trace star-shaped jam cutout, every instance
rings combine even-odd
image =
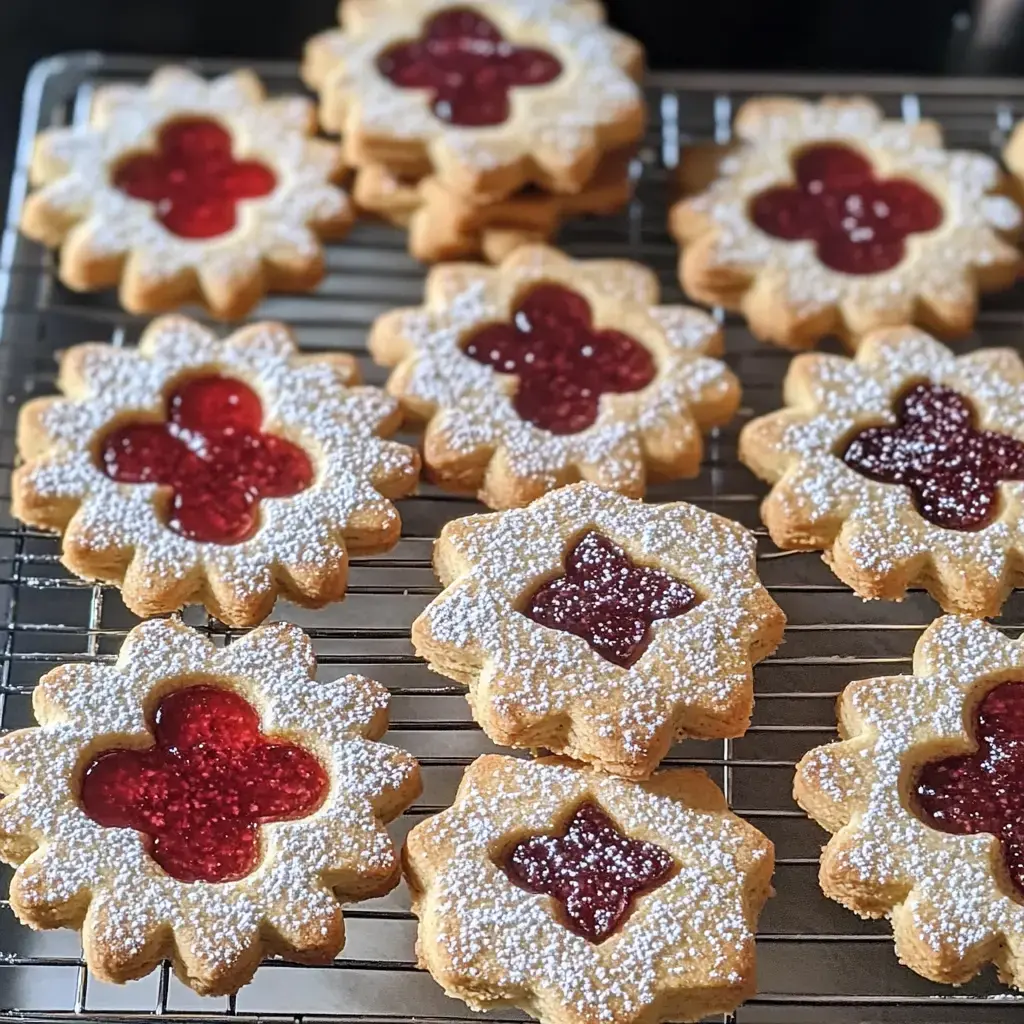
[[[147,852],[171,876],[181,881],[225,882],[246,876],[257,866],[260,850],[259,825],[306,817],[321,805],[329,787],[327,772],[315,756],[295,744],[273,740],[261,735],[258,712],[239,694],[213,685],[195,685],[168,694],[158,703],[150,727],[155,743],[144,749],[110,749],[91,759],[82,777],[80,800],[85,813],[101,826],[134,829],[144,834]]]
[[[258,396],[242,381],[219,376],[189,378],[168,395],[165,422],[146,420],[122,421],[99,440],[99,465],[108,476],[119,483],[164,485],[172,490],[166,513],[168,527],[188,539],[231,545],[249,539],[258,529],[260,499],[290,497],[311,486],[314,471],[307,453],[288,440],[262,431],[263,412]]]
[[[1024,445],[1014,438],[991,430],[977,430],[973,406],[963,395],[943,385],[921,383],[913,386],[895,402],[896,427],[870,426],[854,436],[841,456],[847,465],[871,479],[885,483],[904,485],[910,489],[917,509],[924,518],[941,527],[965,531],[981,529],[992,521],[998,512],[998,486],[1001,481],[1024,480]]]
[[[425,21],[420,38],[391,46],[377,57],[377,68],[389,81],[402,88],[430,90],[434,115],[445,122],[466,127],[492,126],[504,123],[511,113],[510,89],[548,84],[561,75],[562,63],[552,54],[540,48],[517,46],[505,40],[499,28],[480,13],[465,8],[451,8],[438,13]]]
[[[590,305],[584,297],[560,285],[544,284],[532,288],[515,307],[511,322],[487,325],[471,335],[463,350],[467,356],[504,374],[515,375],[520,379],[513,400],[514,411],[523,419],[554,434],[575,434],[591,426],[597,419],[601,394],[635,392],[652,382],[657,368],[649,350],[636,339],[612,329],[594,330]]]
[[[885,272],[900,263],[905,253],[905,238],[911,234],[935,230],[943,220],[943,207],[930,193],[914,181],[903,178],[877,179],[870,160],[849,147],[832,142],[803,148],[792,162],[796,185],[773,187],[753,197],[749,214],[758,228],[775,237],[790,240],[814,240],[818,259],[831,269],[854,275]]]
[[[929,826],[945,833],[964,835],[990,833],[999,839],[1003,861],[1018,900],[1024,901],[1024,681],[1009,681],[996,686],[987,693],[975,710],[971,731],[977,750],[973,753],[953,756],[926,763],[917,776],[914,793],[917,815]]]
[[[560,904],[564,926],[594,944],[601,943],[617,930],[630,911],[636,898],[654,890],[666,882],[675,870],[675,861],[667,851],[653,843],[632,839],[620,832],[612,820],[595,804],[585,801],[575,811],[561,836],[537,835],[519,842],[507,853],[502,866],[509,878],[517,885],[530,892],[551,896]]]
[[[170,232],[183,238],[206,239],[222,235],[234,229],[237,219],[237,202],[268,195],[276,187],[276,176],[267,166],[256,160],[236,160],[232,154],[232,136],[221,124],[206,118],[190,117],[170,121],[159,130],[156,151],[136,154],[122,159],[112,171],[113,185],[130,196],[155,204],[157,218]]]
[[[697,603],[697,594],[689,585],[662,570],[636,565],[623,549],[595,531],[589,531],[566,554],[564,575],[546,582],[529,597],[523,610],[530,619],[546,627],[571,633],[582,638],[604,659],[623,668],[632,667],[650,644],[652,622],[682,615]]]

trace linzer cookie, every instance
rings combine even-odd
[[[1022,258],[1010,241],[1021,229],[1021,209],[1005,194],[1006,180],[995,161],[979,153],[946,150],[935,123],[886,120],[877,106],[864,98],[827,99],[817,104],[783,97],[750,100],[737,113],[734,128],[740,142],[718,164],[719,177],[702,194],[682,200],[672,209],[671,228],[684,247],[680,268],[684,288],[697,300],[741,310],[757,337],[791,348],[810,348],[824,335],[837,334],[852,348],[861,334],[883,326],[916,322],[943,335],[968,333],[975,318],[978,292],[1007,287],[1016,279]]]
[[[415,450],[380,437],[398,427],[398,404],[377,389],[356,386],[356,361],[345,355],[300,356],[289,331],[280,324],[264,323],[242,329],[222,342],[194,321],[171,315],[149,325],[137,350],[96,344],[73,347],[62,358],[58,384],[65,396],[33,399],[20,412],[17,442],[24,463],[12,475],[12,511],[27,524],[63,532],[62,561],[73,573],[119,585],[127,607],[140,616],[162,614],[196,601],[230,625],[255,625],[269,612],[279,592],[301,604],[317,606],[344,596],[349,552],[385,551],[399,539],[400,519],[390,500],[415,489],[419,462]]]
[[[329,683],[316,682],[313,647],[299,628],[283,624],[261,628],[222,648],[173,619],[144,623],[129,633],[115,664],[64,664],[45,675],[32,695],[38,726],[7,734],[0,743],[0,857],[17,868],[10,886],[10,904],[20,921],[34,928],[81,928],[86,965],[102,981],[123,982],[143,976],[169,956],[180,980],[205,996],[233,992],[250,979],[262,956],[275,953],[304,963],[329,964],[344,942],[341,902],[383,895],[399,882],[400,864],[384,825],[401,813],[420,792],[418,766],[410,755],[376,742],[387,729],[388,693],[380,684],[353,674]]]
[[[631,783],[555,758],[528,761],[492,755],[479,758],[467,769],[452,807],[412,829],[402,857],[418,921],[417,957],[448,994],[479,1010],[515,1005],[546,1024],[576,1024],[581,1021],[638,1022],[695,1021],[713,1013],[727,1013],[755,992],[755,927],[769,890],[775,852],[768,838],[729,811],[722,793],[701,770],[677,769],[660,772],[644,783]]]
[[[447,489],[479,495],[492,509],[519,506],[556,487],[581,478],[636,497],[643,494],[649,478],[670,479],[697,475],[703,451],[701,431],[730,421],[739,404],[740,386],[725,364],[710,356],[722,352],[721,332],[704,312],[681,306],[660,306],[657,275],[628,260],[573,260],[553,249],[524,245],[495,268],[455,263],[435,267],[427,277],[425,306],[389,312],[376,321],[369,346],[376,361],[395,368],[387,385],[410,419],[427,421],[423,455],[431,478]]]
[[[643,96],[633,77],[641,72],[642,52],[636,42],[606,27],[595,15],[594,5],[526,0],[478,0],[469,6],[452,6],[449,0],[379,0],[361,3],[341,28],[314,37],[307,45],[303,76],[321,94],[320,117],[326,130],[343,134],[346,157],[353,165],[381,164],[396,172],[417,176],[433,172],[451,191],[501,199],[530,182],[554,192],[576,192],[591,179],[602,154],[637,141],[644,130]]]
[[[925,586],[944,610],[980,616],[996,615],[1013,586],[1023,583],[1021,502],[1024,497],[1024,362],[1010,349],[984,349],[959,358],[922,331],[905,327],[881,329],[865,338],[854,359],[808,353],[793,359],[784,384],[786,408],[749,423],[740,434],[739,457],[760,477],[774,485],[760,512],[775,544],[784,549],[819,549],[838,576],[864,598],[901,599],[909,586]]]
[[[777,648],[786,618],[756,577],[754,537],[736,523],[685,503],[648,505],[584,483],[549,493],[525,509],[467,517],[446,524],[434,549],[434,567],[446,589],[412,624],[413,645],[431,668],[468,686],[472,714],[493,741],[507,746],[548,749],[629,778],[646,778],[678,737],[740,737],[748,726],[753,701],[752,666]]]
[[[481,256],[497,264],[518,246],[548,241],[557,233],[565,219],[581,215],[614,213],[628,203],[631,193],[630,152],[618,152],[605,157],[592,178],[578,194],[560,195],[529,188],[501,200],[480,202],[450,191],[432,175],[417,181],[398,176],[381,165],[359,167],[353,185],[353,198],[360,208],[408,229],[409,253],[426,262]]]
[[[939,619],[922,634],[914,653],[912,675],[864,680],[849,684],[839,702],[840,741],[808,752],[798,766],[793,794],[809,815],[834,834],[821,859],[820,880],[825,894],[864,917],[891,918],[898,959],[930,980],[961,985],[992,961],[1004,983],[1024,988],[1024,673],[1024,646],[987,623],[952,616]]]
[[[207,82],[183,68],[165,66],[143,86],[114,84],[97,89],[89,124],[45,130],[37,139],[29,176],[38,188],[27,198],[20,221],[24,234],[51,247],[60,247],[60,280],[78,292],[119,286],[121,304],[132,313],[159,312],[193,300],[202,301],[217,318],[238,319],[255,306],[266,291],[305,291],[317,286],[325,267],[320,238],[341,238],[353,221],[347,194],[331,182],[343,171],[338,147],[312,137],[316,120],[312,103],[300,96],[267,99],[258,78],[244,70]]]

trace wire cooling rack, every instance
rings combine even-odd
[[[778,552],[761,531],[760,574],[790,618],[785,645],[757,669],[755,721],[743,739],[679,744],[669,762],[704,766],[723,787],[735,809],[766,832],[777,847],[776,893],[762,917],[759,938],[759,996],[733,1014],[713,1019],[737,1024],[972,1023],[1024,1020],[1024,999],[999,986],[991,972],[958,990],[932,985],[897,964],[885,922],[863,922],[821,896],[816,883],[817,856],[825,835],[790,800],[792,768],[801,753],[833,736],[835,695],[852,678],[907,671],[914,641],[938,610],[925,593],[912,593],[903,604],[861,603],[811,554]],[[85,118],[95,85],[110,80],[142,80],[157,64],[150,59],[81,54],[51,59],[35,67],[27,86],[10,206],[0,256],[0,721],[5,729],[31,723],[30,692],[41,674],[59,662],[110,659],[134,621],[114,590],[71,579],[59,564],[56,540],[15,524],[7,507],[17,408],[26,398],[54,390],[55,352],[86,339],[133,345],[144,322],[121,311],[110,296],[75,296],[57,282],[51,257],[15,232],[33,136],[39,128]],[[403,888],[347,911],[348,945],[332,966],[314,968],[269,961],[235,998],[200,999],[163,968],[125,987],[111,986],[87,977],[77,933],[34,933],[18,925],[5,901],[0,907],[0,1015],[23,1018],[246,1020],[437,1024],[477,1018],[416,967],[407,892]],[[274,615],[299,623],[313,636],[325,677],[353,667],[384,682],[393,693],[391,742],[413,752],[423,764],[424,796],[393,828],[397,842],[418,821],[450,804],[464,765],[491,747],[472,721],[461,689],[432,674],[413,655],[407,634],[413,618],[438,591],[430,566],[431,542],[447,519],[480,510],[476,503],[446,496],[425,485],[420,496],[401,503],[402,541],[385,556],[353,559],[348,599],[316,613],[280,604]],[[667,303],[683,300],[675,276],[676,249],[665,227],[678,148],[690,140],[728,141],[732,111],[747,96],[761,92],[870,93],[893,116],[940,120],[951,145],[997,153],[1016,117],[1024,113],[1024,82],[664,74],[649,76],[652,126],[635,168],[635,199],[621,215],[567,225],[559,241],[574,256],[629,256],[657,269]],[[362,223],[346,241],[329,249],[327,278],[315,295],[267,300],[257,315],[292,323],[304,348],[343,350],[358,355],[368,382],[384,378],[365,356],[366,328],[384,310],[420,301],[423,271],[406,253],[400,230]],[[757,528],[761,486],[736,461],[735,441],[741,423],[778,405],[787,354],[754,341],[739,321],[725,318],[728,358],[744,385],[744,408],[734,424],[713,436],[698,479],[654,488],[651,500],[689,500]],[[1024,290],[987,300],[973,343],[1020,345]],[[299,88],[293,64],[264,64],[256,68],[274,92]],[[185,619],[230,642],[232,632],[191,608]],[[1016,594],[1001,623],[1016,633],[1024,622],[1024,598]],[[231,70],[221,62],[188,62],[205,74]],[[505,1010],[486,1019],[517,1022],[523,1015]]]

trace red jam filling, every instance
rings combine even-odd
[[[157,218],[172,234],[191,239],[207,239],[227,233],[236,226],[237,201],[268,195],[276,186],[276,177],[268,167],[255,160],[236,161],[232,154],[232,138],[228,131],[215,121],[198,116],[170,121],[159,131],[156,150],[124,158],[113,170],[113,185],[128,195],[155,204]]]
[[[998,486],[1001,481],[1024,480],[1024,444],[1007,435],[974,428],[975,414],[970,401],[949,387],[925,383],[913,386],[898,399],[894,408],[898,423],[895,427],[879,426],[863,429],[849,443],[841,457],[851,468],[875,481],[908,486],[920,515],[943,528],[968,531],[986,527],[998,512]]]
[[[1024,682],[1013,681],[1000,684],[988,692],[976,709],[971,732],[978,748],[974,753],[949,757],[924,764],[917,778],[914,795],[918,816],[928,825],[942,832],[961,835],[988,833],[999,838],[1004,863],[1017,898],[1024,901]]]
[[[261,499],[293,496],[311,486],[314,473],[310,459],[300,447],[282,438],[262,432],[263,411],[257,395],[241,381],[219,376],[206,376],[186,380],[168,396],[165,422],[137,421],[120,424],[99,440],[99,463],[104,472],[118,483],[159,484],[172,489],[166,523],[172,530],[192,540],[224,544],[242,543],[256,533]]]
[[[854,275],[881,273],[895,267],[904,257],[906,236],[936,229],[943,220],[943,208],[929,192],[911,180],[899,178],[877,179],[869,159],[841,144],[828,143],[807,147],[792,161],[796,185],[770,188],[754,197],[749,213],[755,224],[769,235],[787,240],[810,240],[816,242],[817,258],[831,269]]]
[[[592,802],[583,802],[575,812],[562,835],[536,835],[518,843],[506,854],[502,867],[515,884],[528,891],[553,897],[560,905],[564,925],[592,943],[600,943],[613,934],[629,913],[636,898],[663,885],[675,870],[675,861],[667,851],[652,843],[632,839],[622,834],[608,816]]]
[[[560,285],[542,284],[531,289],[516,306],[511,322],[488,325],[472,335],[464,349],[467,356],[503,374],[518,375],[519,381],[513,402],[516,413],[523,419],[554,434],[575,434],[591,426],[597,419],[601,394],[635,392],[652,382],[657,368],[649,350],[634,338],[614,330],[594,330],[590,305],[584,297]]]
[[[85,813],[102,827],[131,828],[144,834],[148,853],[171,876],[181,881],[225,882],[245,877],[258,865],[260,824],[306,817],[322,804],[330,784],[322,764],[306,750],[291,743],[270,740],[261,734],[258,712],[242,696],[215,686],[197,685],[169,694],[159,702],[150,726],[155,745],[142,749],[110,749],[93,758],[82,777],[80,800]]]
[[[464,8],[451,8],[438,13],[425,22],[420,38],[392,46],[377,57],[378,71],[400,88],[428,89],[432,96],[432,111],[439,119],[455,125],[477,127],[503,124],[510,115],[510,90],[515,87],[535,86],[550,83],[561,74],[562,65],[554,55],[542,49],[517,46],[505,40],[498,27],[480,13]]]
[[[636,565],[622,549],[598,533],[592,531],[585,534],[566,555],[564,574],[542,585],[527,601],[523,612],[532,620],[546,627],[571,633],[583,638],[602,658],[627,669],[638,660],[650,643],[650,626],[655,621],[679,616],[697,604],[697,595],[691,587],[662,570]]]

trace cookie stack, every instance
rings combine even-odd
[[[307,84],[319,92],[321,126],[342,135],[344,159],[354,173],[353,196],[362,210],[408,228],[409,251],[424,262],[479,255],[495,263],[523,243],[550,240],[567,216],[611,213],[629,201],[631,159],[644,128],[645,114],[639,79],[644,55],[638,42],[606,27],[602,6],[585,0],[504,0],[455,9],[442,0],[358,0],[341,4],[341,28],[322,33],[308,42],[302,71]]]

